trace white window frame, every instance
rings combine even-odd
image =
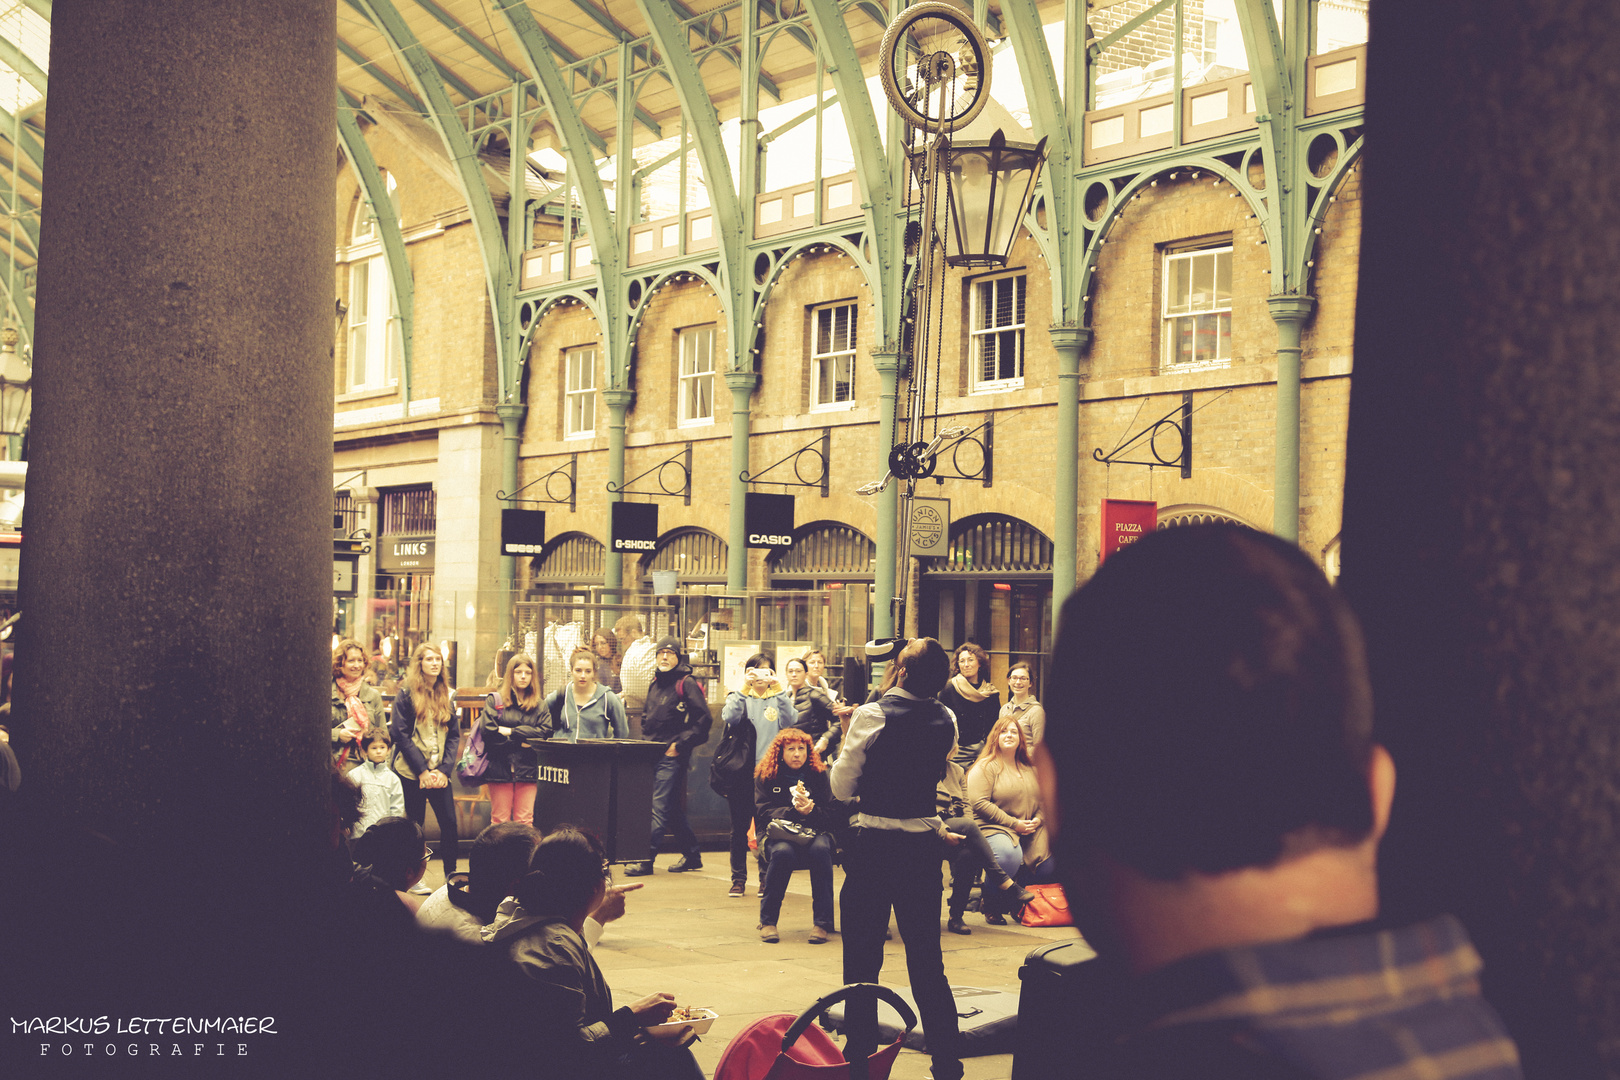
[[[1163,254],[1161,322],[1161,369],[1184,371],[1228,366],[1231,362],[1232,272],[1232,243],[1226,242],[1207,247],[1168,251]],[[1209,354],[1199,354],[1197,343],[1199,321],[1214,318],[1215,349]],[[1190,360],[1181,359],[1179,349],[1182,324],[1188,324],[1193,337],[1193,354]],[[1208,266],[1207,290],[1201,298],[1198,291],[1202,268]],[[1177,280],[1184,266],[1187,273],[1182,281]],[[1224,297],[1222,293],[1222,264],[1224,260]],[[1224,320],[1224,337],[1221,329]]]
[[[714,383],[715,367],[714,362],[715,324],[679,330],[677,345],[678,380],[677,427],[692,427],[709,425],[714,422]]]
[[[855,405],[855,363],[858,328],[858,311],[855,300],[815,307],[811,313],[811,411],[849,410]],[[834,392],[831,400],[822,400],[823,375],[829,365],[833,368],[831,382]],[[847,312],[843,333],[839,333],[840,312]],[[837,377],[841,368],[847,377],[840,383]],[[823,334],[823,323],[829,324],[825,342]]]
[[[1027,301],[1027,273],[1021,271],[973,280],[970,286],[971,325],[969,353],[970,393],[991,393],[1023,388],[1025,372]],[[994,294],[1004,289],[1012,290],[1012,301],[1005,321],[998,321],[1001,317],[994,304],[988,317],[985,311],[985,293]],[[994,377],[985,378],[984,355],[987,349],[995,349],[997,372]],[[1008,348],[1013,349],[1012,374],[1005,373],[1006,365],[1001,354]]]
[[[390,281],[386,257],[378,253],[365,258],[358,258],[350,262],[345,384],[346,391],[351,393],[385,389],[397,385],[402,361],[402,344],[397,303]]]
[[[564,435],[566,439],[579,439],[592,438],[596,435],[597,389],[596,375],[598,351],[595,345],[567,350],[563,355],[564,397]]]

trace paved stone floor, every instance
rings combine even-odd
[[[693,1049],[706,1074],[712,1075],[723,1048],[738,1031],[765,1014],[800,1012],[820,996],[842,985],[840,936],[822,945],[809,945],[806,938],[811,925],[809,875],[795,872],[778,923],[782,941],[774,945],[759,942],[757,881],[751,877],[746,898],[729,898],[725,852],[705,853],[705,869],[676,875],[664,871],[674,858],[661,856],[654,876],[616,879],[646,885],[628,896],[627,917],[609,925],[595,953],[619,1004],[651,992],[670,991],[681,1004],[711,1007],[722,1017]],[[968,913],[969,937],[943,933],[943,903],[941,921],[947,975],[953,984],[1019,991],[1018,970],[1027,952],[1046,942],[1072,938],[1074,930],[987,926],[980,915]],[[1012,1073],[1011,1053],[965,1059],[966,1080],[1006,1080]],[[904,953],[897,933],[887,945],[882,980],[895,988],[907,986]],[[919,1080],[928,1075],[929,1061],[925,1054],[903,1051],[892,1074],[895,1080]],[[835,889],[842,885],[842,870],[835,870]]]

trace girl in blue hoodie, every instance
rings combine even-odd
[[[735,790],[724,792],[730,814],[730,839],[731,897],[741,897],[745,894],[748,831],[755,814],[752,767],[764,759],[779,731],[796,725],[799,716],[791,697],[776,676],[772,659],[763,653],[756,653],[746,663],[743,688],[729,693],[722,707],[721,720],[729,728],[746,720],[752,726],[755,748],[749,771]],[[761,885],[763,889],[764,866],[761,859]]]
[[[616,693],[597,683],[595,659],[589,649],[576,649],[571,659],[571,681],[551,695],[546,703],[552,723],[550,738],[576,742],[582,739],[627,738],[629,733],[628,719],[623,705]]]

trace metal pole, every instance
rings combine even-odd
[[[732,394],[732,417],[730,482],[731,498],[728,536],[727,593],[741,595],[747,589],[747,536],[744,510],[746,487],[740,476],[749,469],[748,441],[749,437],[749,399],[759,377],[753,371],[730,371],[725,374],[725,381]],[[741,349],[741,343],[734,343],[733,348]]]
[[[623,501],[619,491],[624,483],[625,429],[627,411],[634,397],[634,392],[626,389],[608,389],[601,392],[609,411],[608,481],[614,490],[609,497],[610,503]],[[605,557],[604,585],[611,589],[623,588],[623,555],[612,551],[609,537],[609,549]]]
[[[1281,538],[1297,542],[1299,511],[1299,432],[1301,332],[1304,321],[1311,311],[1314,301],[1310,296],[1285,296],[1269,297],[1268,307],[1278,329],[1273,532]]]
[[[1058,376],[1056,450],[1054,466],[1053,571],[1052,634],[1056,634],[1058,617],[1063,602],[1076,586],[1078,554],[1078,493],[1080,353],[1090,343],[1091,329],[1079,327],[1052,327],[1048,335],[1057,354]]]
[[[896,632],[895,621],[898,505],[899,481],[892,481],[877,497],[876,557],[873,605],[873,638],[893,637]],[[878,442],[879,457],[875,467],[887,472],[889,451],[894,441],[895,409],[900,358],[898,352],[874,352],[872,358],[881,384],[879,410],[880,430]]]

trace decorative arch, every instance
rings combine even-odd
[[[1003,514],[977,514],[952,523],[947,553],[944,557],[927,560],[927,572],[934,574],[1050,574],[1053,567],[1053,545],[1051,539],[1028,522]]]
[[[605,571],[606,547],[600,540],[586,533],[574,531],[562,534],[547,542],[541,553],[532,560],[532,572],[535,582],[576,581],[585,580],[600,581]]]
[[[640,559],[637,576],[645,577],[653,571],[664,570],[678,571],[683,582],[712,583],[726,581],[729,553],[728,543],[719,535],[701,527],[683,527],[670,531],[660,538],[654,551]]]
[[[1159,508],[1157,527],[1161,529],[1197,524],[1230,523],[1252,528],[1257,527],[1234,512],[1207,505],[1185,503]]]
[[[817,579],[870,580],[875,577],[876,544],[870,537],[849,525],[840,522],[823,520],[806,524],[794,530],[794,544],[790,547],[773,551],[766,559],[772,581],[790,578]]]

